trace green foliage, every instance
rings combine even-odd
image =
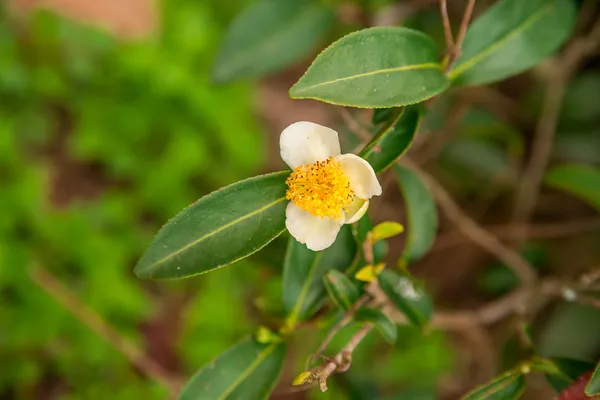
[[[596,367],[592,376],[588,384],[585,389],[585,394],[589,396],[598,395],[600,394],[600,362]]]
[[[359,292],[355,284],[345,275],[339,271],[335,270],[331,270],[325,275],[324,280],[325,287],[329,295],[336,305],[346,311],[359,299]]]
[[[525,380],[523,373],[520,369],[516,369],[507,372],[497,377],[490,382],[477,388],[463,397],[462,400],[514,400],[520,398],[525,389]]]
[[[578,360],[561,357],[556,357],[548,359],[535,359],[532,363],[532,368],[533,370],[545,373],[546,378],[558,394],[559,393],[568,387],[582,375],[594,368],[594,364],[588,361]]]
[[[431,299],[422,284],[407,274],[398,274],[386,268],[379,276],[379,283],[381,288],[398,309],[406,316],[409,322],[422,328],[426,327],[433,313],[433,304]]]
[[[397,328],[395,323],[384,313],[380,309],[372,308],[362,308],[357,311],[355,317],[357,321],[373,323],[377,329],[385,339],[387,341],[393,344],[397,338]]]
[[[331,45],[320,54],[302,77],[290,90],[290,97],[298,99],[311,98],[334,104],[368,108],[381,108],[402,106],[420,102],[444,91],[448,87],[448,82],[437,59],[435,45],[428,36],[420,32],[401,27],[377,27],[363,30],[349,34]]]
[[[600,169],[585,165],[565,165],[552,168],[545,176],[545,183],[550,186],[566,191],[580,198],[596,208],[600,211]]]

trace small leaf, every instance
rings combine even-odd
[[[381,288],[388,297],[400,311],[404,313],[408,320],[413,324],[424,328],[431,318],[433,308],[433,304],[431,299],[420,283],[410,276],[405,274],[401,275],[387,269],[382,272],[379,276],[379,283]]]
[[[436,204],[430,192],[415,173],[403,167],[396,165],[394,169],[399,186],[403,196],[407,215],[408,225],[408,230],[403,254],[402,258],[408,263],[416,261],[426,254],[435,240],[438,227],[438,218]]]
[[[220,356],[198,371],[188,382],[179,396],[179,400],[216,399],[235,399],[242,398],[246,400],[260,400],[267,399],[277,383],[282,369],[285,356],[285,346],[283,342],[265,345],[258,343],[251,339],[247,339],[224,352]]]
[[[291,238],[289,243],[284,262],[283,271],[283,303],[288,316],[288,327],[292,327],[299,321],[307,319],[315,313],[327,296],[323,278],[327,272],[332,270],[345,271],[351,264],[356,252],[356,245],[352,236],[350,226],[345,224],[340,231],[336,240],[332,246],[320,252],[314,252],[310,250],[303,244],[298,243],[295,239]]]
[[[404,227],[399,223],[391,221],[387,221],[379,224],[373,228],[371,236],[372,242],[374,243],[380,240],[388,239],[389,238],[400,234],[404,231]]]
[[[551,169],[545,176],[545,183],[551,186],[568,192],[582,199],[600,211],[600,169],[586,165],[563,165]]]
[[[169,221],[158,233],[134,269],[137,277],[147,279],[165,279],[182,278],[204,273],[239,260],[261,249],[285,230],[286,185],[285,181],[290,171],[284,171],[250,178],[228,186],[203,197]]]
[[[347,311],[359,298],[359,292],[356,286],[351,282],[349,278],[342,273],[336,270],[333,270],[328,272],[324,279],[325,288],[334,302],[341,308]]]
[[[557,50],[568,39],[576,20],[576,4],[571,0],[501,0],[491,7],[471,24],[462,46],[462,52],[449,76],[456,83],[462,85],[479,85],[494,82],[517,74],[534,66]]]
[[[236,79],[259,76],[279,70],[300,60],[310,54],[332,25],[334,18],[333,12],[320,1],[312,0],[263,0],[242,11],[232,23],[226,35],[213,69],[213,79],[217,82],[225,82]]]
[[[525,381],[522,370],[516,369],[507,372],[497,377],[490,382],[477,388],[460,399],[463,400],[510,400],[517,399],[521,396],[525,389]]]
[[[376,280],[378,276],[385,267],[385,264],[381,263],[374,265],[367,265],[362,268],[355,274],[355,278],[360,281],[365,282],[372,282]]]
[[[396,27],[375,27],[361,30],[345,36],[331,45],[320,54],[302,77],[290,90],[290,97],[299,99],[310,98],[334,104],[349,106],[371,108],[383,108],[401,106],[417,103],[439,94],[447,88],[449,84],[437,59],[437,50],[431,38],[420,32],[406,28]]]
[[[420,106],[416,105],[402,108],[395,117],[389,120],[371,140],[359,154],[363,158],[368,161],[377,173],[381,173],[391,166],[398,159],[403,155],[412,143],[418,129],[420,118]]]
[[[255,339],[258,343],[262,344],[266,344],[275,343],[282,341],[282,338],[278,335],[266,327],[262,326],[261,325],[255,334]]]
[[[292,382],[292,385],[295,386],[301,385],[306,383],[310,383],[314,381],[314,375],[313,373],[309,371],[305,371],[296,376]]]
[[[392,344],[397,340],[397,325],[384,313],[380,309],[370,308],[361,308],[356,313],[354,318],[358,321],[369,322],[373,323],[380,333],[381,333],[385,340]]]
[[[585,394],[589,396],[598,395],[600,395],[600,364],[599,362],[590,380],[585,389]]]

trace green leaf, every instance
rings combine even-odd
[[[139,278],[152,279],[182,278],[204,273],[239,260],[261,249],[285,230],[286,185],[285,181],[290,171],[285,171],[259,176],[247,179],[218,190],[200,199],[169,221],[158,233],[136,266],[134,272]]]
[[[374,169],[376,173],[381,173],[391,166],[394,162],[404,154],[411,144],[418,129],[420,118],[420,107],[416,104],[415,106],[405,107],[400,110],[397,116],[384,125],[359,154],[363,158],[369,162]]]
[[[283,342],[264,345],[258,343],[251,339],[246,339],[223,353],[217,358],[197,372],[186,385],[179,396],[179,400],[219,399],[217,400],[235,399],[254,400],[267,399],[277,383],[282,369],[285,356],[285,346]]]
[[[568,192],[580,198],[600,211],[600,169],[586,165],[562,165],[551,169],[545,176],[545,183],[551,186]]]
[[[417,103],[439,94],[450,85],[437,60],[438,53],[434,43],[427,35],[411,29],[398,27],[375,27],[357,31],[345,36],[331,45],[320,54],[302,77],[290,90],[290,96],[297,99],[310,98],[341,105],[368,108],[383,108],[401,106]]]
[[[397,165],[393,167],[403,197],[406,210],[408,226],[405,246],[402,258],[408,263],[413,262],[424,256],[433,244],[437,233],[438,225],[438,218],[436,204],[431,194],[416,174],[410,170]]]
[[[368,214],[365,214],[358,222],[352,225],[352,233],[358,246],[358,253],[350,268],[346,272],[347,274],[352,275],[362,267],[367,264],[364,258],[363,250],[363,244],[367,239],[367,235],[373,228],[371,220]],[[376,264],[381,263],[388,253],[388,243],[385,241],[378,241],[372,245],[374,262]]]
[[[373,110],[372,121],[372,125],[378,125],[382,123],[386,122],[397,116],[399,110],[396,108],[381,108]]]
[[[386,268],[379,276],[379,283],[381,288],[398,309],[403,313],[412,324],[423,328],[430,321],[433,310],[433,304],[429,295],[425,290],[421,283],[405,273],[401,275]]]
[[[343,271],[349,267],[356,252],[356,245],[353,239],[350,226],[345,224],[340,231],[336,240],[332,246],[320,252],[313,252],[304,245],[291,238],[290,239],[283,266],[283,303],[288,316],[288,326],[293,327],[299,321],[307,319],[315,313],[326,296],[326,290],[322,279],[328,271],[334,270]]]
[[[589,396],[598,395],[600,395],[600,364],[599,362],[588,384],[585,389],[585,394]]]
[[[546,378],[558,394],[571,385],[580,376],[594,368],[594,364],[588,361],[565,358],[559,357],[547,359],[536,357],[531,364],[533,370],[544,373]]]
[[[524,71],[534,66],[557,50],[568,39],[576,20],[576,8],[573,0],[503,0],[498,2],[473,22],[469,28],[462,47],[462,52],[449,76],[455,83],[462,85],[479,85],[501,80]]]
[[[334,20],[334,13],[320,1],[312,0],[263,0],[246,9],[235,18],[226,34],[212,72],[213,80],[221,83],[237,79],[259,76],[279,70],[300,60],[310,53],[331,27]]]
[[[510,400],[517,399],[521,396],[525,389],[525,380],[521,371],[517,369],[506,372],[490,382],[477,388],[460,399],[465,400]]]
[[[325,275],[324,280],[325,288],[334,302],[341,308],[347,311],[359,298],[359,292],[355,284],[346,276],[343,273],[336,270],[332,270]]]
[[[404,231],[404,227],[399,223],[391,221],[385,221],[375,226],[371,232],[372,234],[371,238],[373,242],[375,242],[393,237],[400,234]]]
[[[356,321],[369,322],[373,323],[380,333],[381,333],[385,340],[392,344],[397,340],[397,325],[384,313],[380,309],[370,308],[361,308],[356,312],[355,317]]]

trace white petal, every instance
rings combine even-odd
[[[368,208],[369,204],[369,200],[362,199],[355,195],[354,201],[350,205],[345,213],[345,224],[350,224],[355,222],[359,220],[366,212]]]
[[[336,220],[332,218],[321,218],[313,215],[301,209],[291,201],[286,208],[286,226],[291,235],[299,242],[305,244],[310,250],[319,251],[327,248],[333,244],[343,223],[343,220]]]
[[[382,192],[381,186],[371,165],[365,160],[360,157],[353,154],[344,154],[336,158],[341,162],[342,168],[349,178],[351,186],[357,196],[363,199],[369,199],[373,196],[379,196]]]
[[[302,121],[292,124],[283,130],[280,137],[280,148],[281,156],[288,166],[293,169],[300,165],[307,164],[312,164],[318,161],[323,161],[330,157],[337,157],[340,153],[340,146],[337,131],[315,123]]]

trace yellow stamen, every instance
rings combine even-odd
[[[289,188],[286,193],[286,198],[294,202],[297,206],[313,215],[323,218],[327,217],[342,218],[342,213],[353,200],[354,194],[348,177],[341,168],[341,163],[330,157],[326,160],[311,164],[301,165],[296,168],[288,178],[286,182]]]

